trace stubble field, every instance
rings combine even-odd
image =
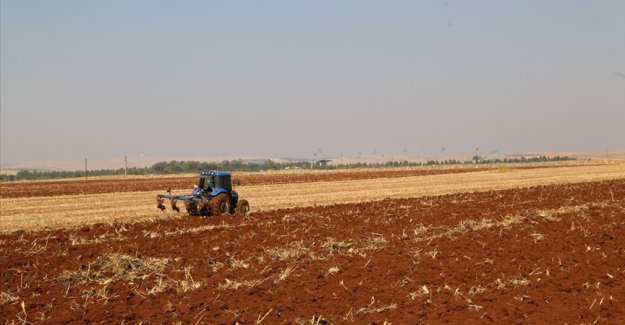
[[[137,199],[148,195],[153,202],[153,191],[48,197],[1,198],[2,232],[0,236],[0,320],[4,323],[83,323],[282,324],[531,323],[611,324],[624,322],[625,270],[625,171],[622,165],[605,166],[469,172],[465,173],[285,184],[241,186],[238,190],[251,201],[254,212],[247,216],[195,218],[158,213],[153,205],[135,204],[136,210],[124,215]],[[116,201],[113,206],[99,207],[100,196]],[[34,208],[27,203],[51,200]]]

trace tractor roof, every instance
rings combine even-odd
[[[231,174],[227,172],[213,171],[204,171],[200,172],[200,177],[219,176],[230,176]]]

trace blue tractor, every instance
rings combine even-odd
[[[244,215],[248,213],[250,209],[248,200],[240,199],[238,193],[232,189],[231,173],[214,171],[209,172],[201,171],[197,184],[195,184],[191,195],[171,195],[171,189],[167,190],[168,194],[161,194],[157,195],[157,207],[162,210],[165,210],[164,199],[169,199],[173,210],[179,212],[180,208],[176,205],[178,201],[182,201],[188,213],[194,216],[215,216],[231,214],[240,214]]]

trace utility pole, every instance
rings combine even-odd
[[[312,170],[317,163],[318,159],[318,156],[320,160],[320,155],[323,151],[323,149],[322,148],[318,148],[313,154],[313,159],[311,163],[311,168]]]
[[[87,158],[85,158],[85,180],[89,179],[88,178],[88,173],[87,162]]]
[[[479,164],[479,147],[476,147],[475,152],[476,150],[475,158],[474,156],[475,160],[475,163],[476,165]]]
[[[124,176],[127,176],[127,156],[124,156],[124,164],[125,162],[124,169]]]

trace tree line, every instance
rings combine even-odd
[[[461,161],[453,159],[441,160],[430,160],[425,162],[391,161],[383,163],[369,163],[363,162],[359,163],[331,165],[301,161],[287,162],[283,163],[266,160],[254,162],[239,160],[226,160],[219,162],[179,161],[160,162],[148,167],[134,167],[126,169],[128,175],[174,174],[179,173],[197,173],[202,170],[247,171],[257,171],[287,169],[338,169],[361,168],[402,167],[449,165],[491,164],[506,163],[532,163],[554,161],[576,160],[576,158],[565,156],[559,156],[551,157],[547,156],[494,159],[490,159],[474,156],[472,160]],[[0,181],[38,180],[85,177],[85,171],[41,171],[21,170],[13,175],[0,175]],[[86,177],[96,176],[124,175],[124,168],[112,169],[88,170]]]

